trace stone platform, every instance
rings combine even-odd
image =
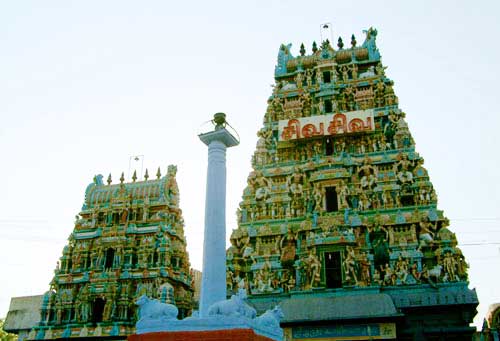
[[[200,331],[175,331],[155,332],[131,335],[128,338],[129,341],[271,341],[273,339],[257,334],[251,329],[234,329],[222,330]]]

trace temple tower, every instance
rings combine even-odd
[[[178,306],[180,319],[191,312],[193,291],[188,254],[186,250],[182,212],[179,206],[179,191],[176,180],[177,166],[170,165],[164,177],[158,168],[155,179],[150,179],[147,169],[143,181],[138,181],[135,172],[130,183],[125,183],[123,173],[118,184],[112,184],[111,174],[104,184],[102,175],[97,175],[86,190],[84,203],[81,212],[76,217],[75,225],[55,270],[50,289],[44,296],[39,324],[32,333],[35,339],[54,339],[80,337],[85,338],[96,337],[124,339],[135,331],[136,313],[135,300],[143,294]]]
[[[476,293],[468,288],[467,266],[454,234],[449,228],[450,222],[438,208],[436,191],[424,166],[424,160],[417,152],[402,110],[376,45],[377,29],[369,28],[363,43],[359,45],[353,34],[348,48],[340,37],[335,49],[328,40],[312,45],[312,53],[308,55],[302,44],[299,56],[292,56],[291,44],[279,47],[274,86],[252,160],[252,167],[238,212],[238,228],[233,230],[230,247],[227,251],[228,291],[235,292],[243,279],[252,303],[262,311],[280,302],[286,316],[281,325],[288,340],[317,339],[394,339],[403,340],[444,338],[469,339],[474,329],[470,326],[478,303]]]
[[[226,202],[226,148],[239,145],[239,141],[226,129],[225,113],[218,113],[214,115],[215,130],[199,135],[200,140],[208,146],[208,161],[206,195],[205,208],[205,221],[202,277],[200,303],[200,317],[207,317],[208,309],[214,302],[226,300],[226,270],[225,266],[226,262],[225,254],[226,218],[225,210]]]

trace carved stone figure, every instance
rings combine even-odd
[[[177,318],[178,312],[178,308],[174,305],[160,302],[156,300],[151,299],[145,295],[143,295],[135,302],[139,307],[139,320],[142,321],[149,319],[158,319],[173,320]]]
[[[255,318],[255,322],[258,327],[271,328],[277,330],[279,330],[280,326],[280,322],[281,320],[284,316],[282,311],[280,307],[279,306],[275,306],[272,310],[268,310],[262,315]]]
[[[297,234],[294,234],[291,226],[289,226],[287,234],[283,236],[280,240],[280,247],[281,253],[280,260],[283,267],[288,267],[292,266],[295,261],[296,251],[296,246]]]
[[[366,252],[362,252],[358,261],[360,268],[360,281],[364,283],[364,285],[370,285],[371,281],[370,270],[370,263],[367,256]]]
[[[347,246],[346,248],[344,261],[343,262],[345,278],[345,281],[350,284],[358,284],[357,271],[356,267],[357,267],[355,255],[354,251],[351,247]]]
[[[377,171],[375,167],[370,164],[370,160],[369,158],[365,158],[363,162],[362,166],[359,167],[358,172],[358,176],[360,176],[360,180],[361,188],[364,189],[371,189],[376,185],[377,177]]]
[[[388,242],[389,238],[388,233],[386,228],[378,224],[374,224],[376,225],[369,229],[369,239],[374,251],[374,262],[376,267],[385,264],[389,263],[389,247]]]
[[[319,285],[321,278],[321,272],[320,274],[321,267],[321,263],[318,258],[315,254],[313,250],[311,248],[308,255],[305,260],[306,268],[306,272],[308,279],[308,285],[311,287],[315,287]]]
[[[304,77],[302,72],[298,72],[296,76],[295,75],[295,79],[297,87],[298,88],[302,88],[303,84],[303,81]]]
[[[402,154],[401,156],[401,160],[394,165],[394,169],[397,174],[397,177],[401,183],[412,183],[413,181],[413,175],[410,168],[413,164],[413,162],[408,159],[408,155],[406,154]]]
[[[246,295],[244,290],[239,290],[238,295],[232,295],[229,300],[220,301],[215,303],[209,307],[208,314],[210,316],[222,316],[245,317],[251,319],[255,318],[256,314],[256,310],[244,302]]]
[[[346,66],[344,66],[341,68],[342,78],[344,82],[347,82],[349,79],[348,70]]]
[[[442,261],[443,268],[445,275],[446,280],[444,281],[454,281],[459,280],[459,279],[456,272],[457,267],[457,263],[451,252],[446,252]]]
[[[425,217],[420,223],[419,244],[419,249],[420,249],[429,245],[433,242],[434,238],[435,230],[435,225],[437,222],[433,225],[428,217]]]
[[[352,64],[351,69],[351,73],[353,81],[354,80],[358,78],[358,68],[356,64]]]
[[[267,199],[270,193],[271,189],[271,183],[268,179],[263,176],[262,172],[258,171],[257,171],[254,178],[252,179],[251,184],[253,187],[255,194],[255,199],[259,201]]]
[[[350,191],[348,187],[343,180],[341,180],[338,187],[336,187],[339,202],[338,204],[340,209],[349,208],[348,197],[350,195]]]

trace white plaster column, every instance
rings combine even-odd
[[[226,149],[239,143],[225,128],[220,128],[215,131],[200,135],[200,139],[208,146],[208,163],[206,193],[203,261],[202,278],[199,309],[200,313],[200,317],[207,317],[209,308],[213,303],[226,299],[226,217],[225,213],[226,201]]]

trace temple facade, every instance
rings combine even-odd
[[[227,288],[229,293],[245,287],[255,308],[262,311],[278,303],[283,307],[285,317],[281,324],[287,340],[359,340],[384,339],[413,340],[470,339],[475,328],[470,326],[478,303],[476,292],[468,288],[467,265],[448,220],[438,206],[436,191],[424,166],[424,159],[416,152],[415,144],[402,111],[376,44],[377,29],[369,28],[363,43],[359,46],[353,34],[348,48],[340,37],[335,49],[327,39],[319,45],[313,43],[311,55],[301,44],[299,56],[292,56],[290,44],[280,46],[274,77],[276,82],[264,117],[246,186],[237,212],[238,226],[231,234],[231,245],[227,252]]]
[[[85,191],[85,199],[81,212],[76,217],[75,225],[54,272],[54,277],[50,284],[50,290],[43,296],[40,323],[30,332],[30,339],[57,339],[75,337],[124,339],[135,331],[137,307],[134,302],[143,294],[178,306],[180,319],[190,314],[192,307],[193,285],[184,232],[184,224],[179,203],[179,193],[176,181],[176,166],[170,165],[166,176],[162,176],[159,168],[155,179],[149,179],[147,169],[143,181],[138,181],[135,171],[131,183],[125,183],[123,173],[118,184],[112,184],[111,174],[104,185],[102,175],[97,175]]]

